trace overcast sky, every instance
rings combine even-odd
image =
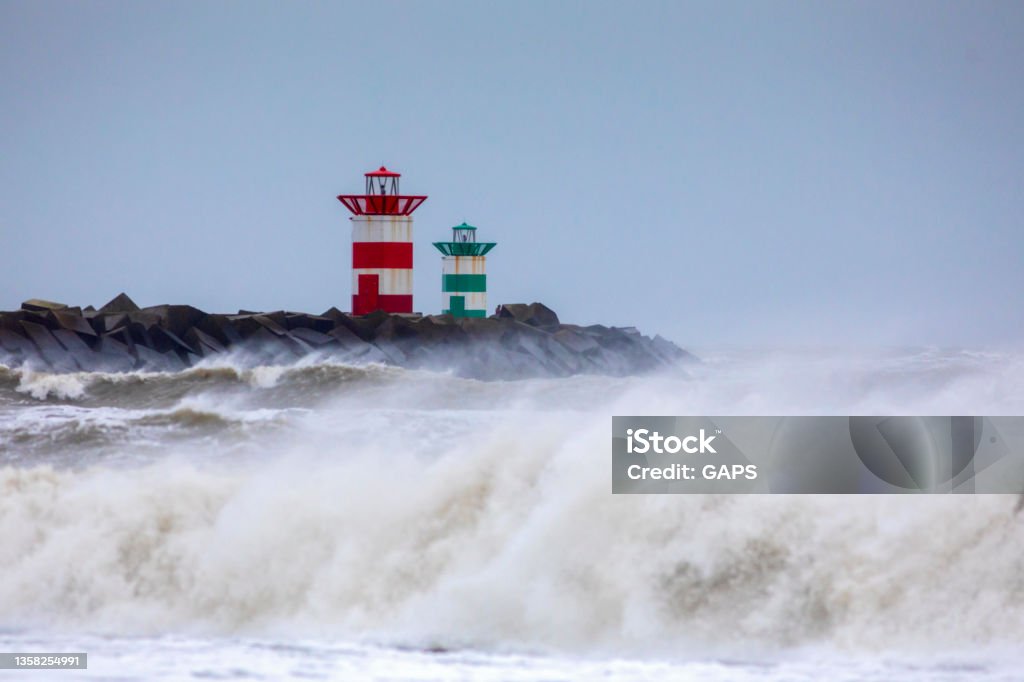
[[[1024,3],[1017,2],[422,2],[0,2],[0,310],[33,296],[97,307],[123,289],[140,304],[189,303],[210,311],[281,308],[315,312],[350,305],[350,224],[336,194],[360,192],[365,171],[384,164],[403,173],[403,191],[431,197],[415,214],[416,310],[440,309],[440,255],[429,245],[465,219],[499,245],[488,257],[490,303],[543,300],[569,322],[633,325],[687,344],[1017,344],[1024,337]]]

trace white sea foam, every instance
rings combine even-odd
[[[212,462],[224,442],[176,442],[173,435],[192,426],[169,420],[164,458],[128,467],[90,466],[81,471],[23,464],[0,468],[0,626],[96,630],[121,634],[179,632],[235,634],[297,633],[411,645],[575,652],[742,655],[821,645],[855,651],[946,651],[1010,645],[1024,637],[1024,519],[1008,496],[893,497],[611,496],[608,441],[611,414],[648,413],[1019,413],[1024,400],[1019,356],[952,353],[896,357],[804,356],[714,357],[691,378],[604,379],[486,383],[400,372],[381,387],[378,380],[327,378],[336,391],[313,409],[292,413],[276,437],[243,444],[252,457]],[[191,395],[174,408],[246,412],[249,392],[265,390],[246,380],[226,394]],[[314,366],[274,381],[306,381]],[[116,433],[130,454],[135,430]]]
[[[84,373],[62,373],[40,372],[27,369],[18,372],[19,380],[16,390],[20,393],[26,394],[37,400],[44,400],[50,397],[66,400],[73,400],[83,397],[91,380],[90,374]]]

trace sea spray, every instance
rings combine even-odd
[[[270,381],[249,381],[243,369],[89,380],[79,398],[38,400],[5,387],[22,401],[0,412],[0,627],[104,632],[124,635],[186,632],[230,636],[317,636],[403,645],[580,653],[745,656],[757,651],[826,646],[852,651],[968,651],[1018,642],[1024,634],[1024,526],[1012,496],[876,497],[611,496],[608,443],[611,415],[637,413],[783,413],[826,412],[1013,413],[1024,404],[1018,356],[926,352],[907,355],[711,357],[698,374],[635,379],[579,378],[557,381],[475,382],[444,375],[369,368],[316,366],[288,369]],[[67,465],[67,451],[86,446],[66,441],[59,452],[34,447],[56,420],[94,422],[103,417],[91,453]],[[129,407],[114,386],[124,387],[145,410]],[[219,415],[196,423],[189,410]]]

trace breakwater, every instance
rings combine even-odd
[[[208,313],[189,305],[159,305],[141,308],[123,292],[100,308],[74,306],[37,299],[25,301],[19,310],[0,312],[0,363],[59,372],[96,371],[176,371],[191,367],[208,357],[231,353],[248,356],[260,363],[286,363],[314,353],[358,363],[380,363],[411,368],[450,370],[461,376],[483,379],[505,379],[582,374],[630,375],[648,372],[694,358],[690,354],[660,336],[648,337],[633,328],[563,324],[553,310],[539,303],[501,305],[489,318],[455,318],[450,315],[399,315],[380,311],[357,317],[332,308],[319,315],[286,311],[259,312],[242,310],[232,314]]]

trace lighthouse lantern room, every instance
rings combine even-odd
[[[352,314],[364,315],[377,310],[393,313],[413,313],[413,227],[411,214],[426,200],[427,196],[401,195],[399,188],[400,174],[381,166],[378,170],[365,173],[365,193],[361,195],[338,195],[338,199],[352,214]]]

